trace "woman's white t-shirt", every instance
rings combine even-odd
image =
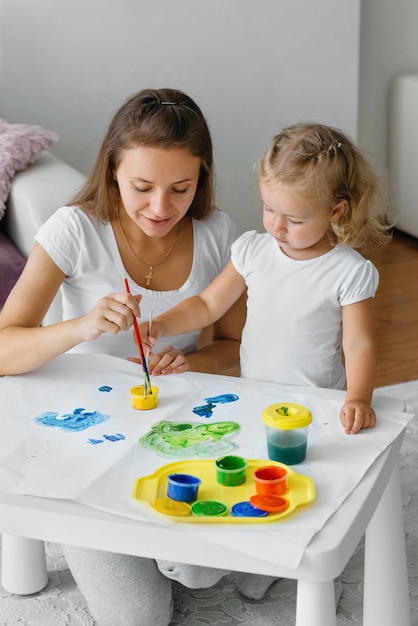
[[[86,314],[95,306],[99,299],[111,293],[124,291],[124,278],[128,277],[132,294],[143,294],[140,305],[142,320],[148,320],[150,308],[154,317],[188,297],[198,294],[219,274],[230,258],[231,245],[239,234],[229,215],[216,209],[206,220],[193,220],[194,251],[192,268],[189,277],[179,289],[168,291],[155,291],[139,286],[128,276],[121,259],[112,227],[109,222],[102,222],[84,212],[77,206],[59,208],[38,231],[36,239],[66,276],[61,287],[64,321]],[[107,333],[102,334],[97,340],[81,344],[71,351],[104,353],[125,358],[136,355],[136,348],[131,330],[114,336]],[[199,331],[159,340],[155,348],[156,352],[164,345],[172,345],[186,353],[194,352],[200,335]]]
[[[337,245],[330,252],[310,260],[295,260],[285,255],[272,236],[251,231],[243,234],[232,246],[231,259],[236,269],[243,277],[248,288],[247,317],[242,337],[240,359],[242,377],[287,384],[304,385],[338,389],[343,389],[345,385],[345,374],[342,362],[342,307],[373,297],[378,286],[379,276],[373,264],[355,251],[345,246]]]

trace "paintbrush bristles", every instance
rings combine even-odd
[[[151,333],[152,325],[152,316],[153,314],[152,309],[150,309],[149,314],[148,331],[148,335],[152,334]],[[148,346],[146,356],[147,366],[149,366],[150,356],[150,350]]]

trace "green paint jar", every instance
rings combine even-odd
[[[246,480],[247,461],[242,457],[232,455],[229,455],[218,458],[215,462],[217,482],[224,486],[237,486],[243,484]]]

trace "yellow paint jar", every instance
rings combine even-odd
[[[151,386],[152,394],[145,392],[145,386],[143,385],[133,386],[130,390],[131,398],[131,405],[134,409],[143,410],[148,410],[157,407],[158,403],[158,393],[159,389],[155,386]]]

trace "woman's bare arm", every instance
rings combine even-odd
[[[120,331],[128,329],[132,324],[134,314],[139,314],[138,302],[131,296],[123,292],[119,294],[111,294],[100,300],[91,312],[81,317],[44,327],[40,326],[43,319],[65,276],[39,244],[35,243],[22,274],[9,296],[0,315],[0,375],[24,373],[44,364],[82,342],[94,340],[104,332],[115,334]]]

